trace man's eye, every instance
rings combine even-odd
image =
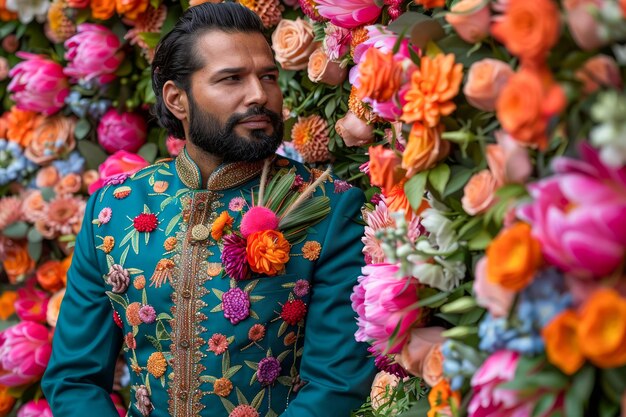
[[[240,76],[236,75],[231,75],[233,76],[226,77],[221,80],[222,81],[238,81],[242,78]]]
[[[261,78],[273,81],[276,81],[278,79],[277,75],[273,74],[266,74]]]

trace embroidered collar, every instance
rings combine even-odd
[[[263,168],[264,160],[252,162],[238,162],[222,164],[215,169],[208,179],[206,185],[206,189],[211,190],[224,190],[238,186],[246,182],[259,175]],[[179,154],[175,161],[176,170],[181,180],[188,188],[195,189],[205,188],[201,183],[201,176],[200,169],[190,156],[185,147]]]

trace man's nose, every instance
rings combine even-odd
[[[250,81],[248,84],[246,94],[246,106],[263,106],[267,103],[268,97],[267,93],[262,82],[259,78],[255,77],[250,77]]]

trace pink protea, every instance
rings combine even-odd
[[[18,386],[33,382],[41,378],[45,370],[51,355],[51,344],[49,340],[49,331],[45,325],[29,321],[23,321],[0,332],[0,384],[8,386]]]
[[[126,151],[120,150],[108,157],[99,167],[100,178],[92,183],[88,188],[88,192],[91,194],[103,186],[113,178],[122,177],[121,181],[135,172],[149,165],[147,161],[138,155]]]
[[[32,400],[28,402],[21,407],[17,413],[17,417],[53,417],[52,411],[46,399],[40,399],[38,400]]]
[[[382,7],[378,5],[375,0],[316,0],[317,4],[317,10],[321,16],[329,19],[334,25],[346,28],[353,28],[374,22],[378,17],[382,11]]]
[[[140,114],[127,112],[123,113],[118,113],[116,109],[110,109],[101,119],[97,129],[99,143],[107,152],[112,153],[119,150],[131,152],[136,152],[145,143],[147,135],[147,125],[145,120]]]
[[[15,54],[24,60],[11,69],[9,73],[11,80],[8,86],[8,91],[12,93],[11,98],[16,102],[16,106],[20,109],[42,113],[46,115],[51,115],[59,111],[64,105],[65,99],[69,94],[69,83],[63,72],[63,66],[43,56],[20,51]]]
[[[555,175],[544,179],[528,187],[534,202],[524,206],[518,211],[518,215],[531,224],[533,234],[541,243],[542,252],[548,262],[575,276],[582,278],[602,278],[614,272],[624,261],[624,254],[626,250],[626,167],[615,169],[604,165],[595,149],[586,144],[581,147],[582,161],[563,157],[556,159],[553,164]]]
[[[15,311],[17,315],[21,320],[45,323],[47,318],[47,309],[50,298],[50,294],[45,291],[35,288],[35,279],[31,279],[23,286],[17,290],[17,298],[14,304]]]
[[[121,43],[117,36],[107,27],[95,24],[84,23],[77,26],[77,33],[64,43],[66,49],[65,58],[69,61],[68,66],[64,69],[65,74],[75,79],[89,81],[94,79],[101,84],[109,83],[117,78],[115,74],[125,55],[120,51]]]
[[[355,334],[356,341],[370,342],[377,354],[385,352],[392,354],[400,352],[409,335],[410,328],[418,321],[421,312],[419,308],[407,308],[418,301],[418,289],[420,285],[416,278],[411,277],[397,278],[399,266],[390,264],[374,264],[365,266],[362,270],[363,276],[360,276],[351,296],[352,308],[358,314],[357,323],[359,328]],[[390,340],[397,327],[397,333],[393,341]]]

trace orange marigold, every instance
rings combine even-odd
[[[15,311],[14,304],[17,299],[17,293],[14,291],[4,291],[0,296],[0,320],[6,320],[13,315]]]
[[[163,353],[158,351],[151,354],[148,360],[147,364],[147,368],[148,372],[154,376],[155,378],[159,378],[164,375],[167,368],[167,361]]]
[[[164,243],[164,249],[167,251],[172,251],[175,247],[177,243],[177,238],[172,236],[167,238]]]
[[[115,240],[113,236],[105,236],[103,240],[102,246],[102,250],[107,254],[111,252],[115,244]]]
[[[449,384],[446,379],[442,379],[439,383],[432,388],[428,396],[430,408],[427,415],[429,417],[436,417],[440,411],[451,408],[450,405],[454,403],[456,409],[460,404],[461,398],[459,392],[451,390]]]
[[[32,111],[21,110],[14,106],[4,117],[7,125],[6,138],[10,141],[17,142],[23,147],[27,147],[30,143],[33,137],[34,131],[44,119],[44,117]]]
[[[550,321],[542,330],[542,335],[545,342],[547,356],[549,361],[561,370],[568,375],[574,374],[583,364],[585,360],[581,350],[577,336],[577,331],[579,318],[575,311],[571,310],[565,310]]]
[[[247,239],[246,253],[248,262],[252,271],[269,275],[276,275],[284,269],[284,265],[289,261],[289,257],[290,245],[281,232],[270,230],[266,230],[253,233]]]
[[[321,251],[321,243],[314,241],[306,241],[302,248],[303,257],[308,260],[313,261],[317,260],[319,258]]]
[[[136,326],[141,325],[142,321],[139,314],[139,310],[141,309],[141,304],[138,302],[134,302],[129,304],[126,310],[126,317],[129,325]]]
[[[123,15],[129,19],[134,20],[142,13],[146,10],[150,3],[150,0],[116,0],[116,10],[119,15]]]
[[[357,96],[362,100],[366,98],[378,101],[387,101],[391,99],[400,87],[402,80],[402,67],[400,63],[394,60],[394,54],[391,52],[384,53],[375,47],[370,47],[365,53],[363,58],[359,65],[359,77],[360,85],[357,89]]]
[[[348,106],[349,110],[353,113],[360,119],[366,122],[370,123],[379,122],[383,120],[380,118],[369,109],[366,104],[359,99],[357,95],[357,88],[352,85],[350,95],[348,99]]]
[[[405,97],[407,101],[403,108],[402,120],[408,123],[419,121],[428,127],[434,127],[439,124],[440,117],[451,114],[457,107],[452,101],[458,93],[463,76],[462,67],[460,63],[455,64],[455,58],[453,54],[440,54],[433,58],[426,56],[422,57],[420,67],[412,73],[410,87]]]
[[[221,397],[227,397],[231,392],[233,388],[233,384],[232,383],[229,379],[225,378],[218,378],[214,383],[214,390],[215,394]]]
[[[299,117],[292,129],[291,134],[294,146],[306,162],[311,163],[324,161],[329,159],[331,155],[328,148],[329,140],[329,127],[327,121],[318,115],[315,114],[307,117]]]
[[[234,220],[227,211],[223,211],[213,223],[211,230],[211,235],[215,241],[221,239],[225,228],[229,228],[232,227]]]

